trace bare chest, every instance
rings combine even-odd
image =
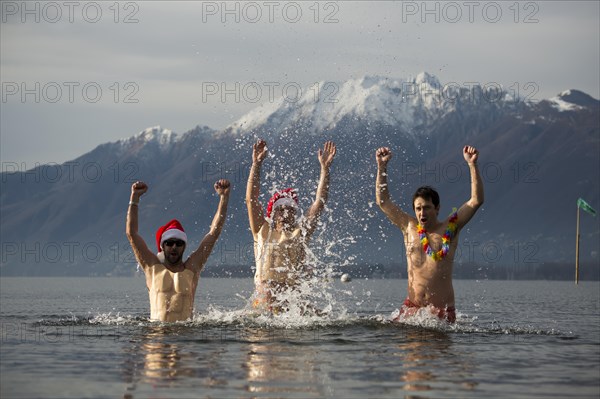
[[[407,253],[407,254],[424,253],[424,249],[423,244],[419,235],[416,229],[409,229],[406,234],[404,241]],[[432,250],[436,251],[442,248],[442,239],[443,235],[438,232],[426,233],[427,241]]]
[[[427,232],[424,236],[419,234],[416,228],[413,229],[408,229],[405,240],[406,255],[409,269],[431,269],[430,272],[434,274],[443,264],[446,269],[452,266],[457,246],[458,238],[458,233],[449,240],[444,238],[445,231],[439,231]]]
[[[195,286],[195,277],[193,272],[187,269],[176,273],[172,272],[162,265],[155,266],[148,277],[148,287],[151,292],[169,294],[182,294],[193,295]]]

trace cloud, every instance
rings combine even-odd
[[[228,2],[223,10],[223,2],[120,2],[118,16],[112,2],[101,2],[102,16],[95,24],[89,22],[94,10],[75,9],[71,23],[64,8],[63,19],[57,23],[21,21],[21,16],[3,14],[1,49],[2,82],[35,84],[79,82],[78,89],[93,81],[103,89],[103,99],[95,103],[86,102],[82,95],[72,103],[68,101],[31,103],[31,95],[24,104],[18,94],[4,102],[0,128],[3,160],[17,161],[28,158],[27,151],[33,137],[44,127],[53,139],[45,143],[44,153],[54,161],[73,158],[101,143],[119,138],[157,124],[180,131],[202,123],[216,128],[224,127],[259,104],[245,101],[202,101],[202,84],[208,82],[227,84],[257,82],[297,83],[305,87],[322,80],[343,81],[365,75],[384,75],[401,78],[413,77],[422,70],[436,74],[442,82],[497,82],[512,90],[520,90],[531,81],[537,85],[536,99],[551,97],[564,89],[579,88],[596,97],[600,96],[599,69],[599,6],[597,2],[497,2],[503,15],[495,23],[491,2],[480,2],[471,17],[463,2],[381,2],[297,2],[302,14],[291,2],[277,2],[272,11],[262,2]],[[89,130],[90,121],[94,121],[94,135],[75,143],[68,138]],[[134,91],[129,84],[135,84],[138,105],[125,104],[123,98]],[[461,7],[460,16],[450,7],[451,3]]]

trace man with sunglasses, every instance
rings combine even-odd
[[[220,197],[220,201],[209,231],[205,236],[196,250],[183,262],[183,256],[187,243],[187,236],[179,221],[174,219],[158,229],[156,236],[158,254],[152,252],[138,232],[138,208],[140,197],[147,191],[148,187],[144,182],[138,181],[132,185],[126,227],[126,233],[136,258],[144,272],[149,293],[151,312],[151,319],[166,322],[186,320],[192,317],[194,298],[200,274],[221,232],[225,222],[230,190],[230,181],[222,179],[214,183],[214,189]]]

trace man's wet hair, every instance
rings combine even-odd
[[[412,202],[413,210],[415,209],[414,203],[417,198],[420,197],[426,200],[430,200],[436,208],[439,206],[440,202],[439,194],[433,187],[429,186],[422,186],[417,189],[413,196]]]

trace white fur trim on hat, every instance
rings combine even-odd
[[[187,244],[187,237],[186,233],[180,230],[172,228],[172,229],[167,230],[162,234],[160,243],[162,248],[162,245],[165,241],[173,238],[182,240],[183,241]]]
[[[273,204],[273,210],[280,206],[289,206],[293,207],[297,209],[299,207],[298,206],[295,200],[291,198],[287,197],[283,197],[279,199]]]

